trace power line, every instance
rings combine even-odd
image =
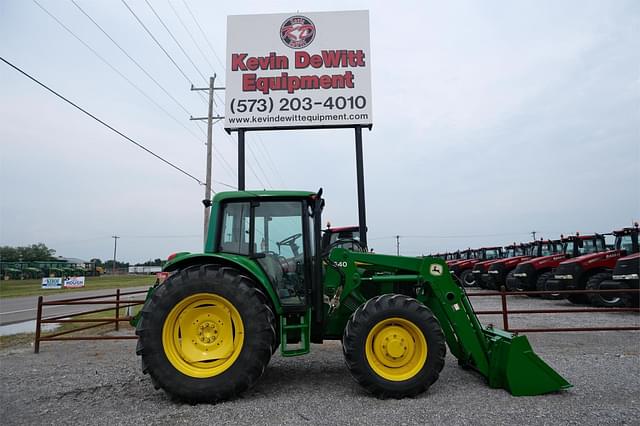
[[[264,141],[259,134],[255,134],[257,139],[258,143],[257,145],[261,148],[264,153],[265,158],[267,159],[267,163],[271,169],[278,178],[283,187],[286,186],[284,179],[282,177],[269,152],[264,145]]]
[[[218,55],[212,45],[209,41],[201,26],[200,25],[195,16],[189,7],[185,0],[183,0],[183,3],[185,7],[191,16],[193,20],[196,24],[201,33],[212,52],[221,66],[223,70],[225,70],[225,66],[220,59]]]
[[[184,71],[177,63],[162,45],[141,20],[137,15],[130,7],[125,0],[120,0],[125,6],[147,33],[170,60],[173,64],[188,82],[193,86],[193,82],[191,80]],[[204,101],[207,101],[200,92],[199,94]]]
[[[137,61],[111,36],[83,9],[79,6],[75,0],[70,0],[103,34],[117,47],[126,56],[151,80],[179,107],[188,115],[192,115],[186,108],[183,104],[182,104],[172,95]]]
[[[170,0],[167,0],[167,2],[180,23],[187,33],[200,53],[203,58],[207,63],[210,66],[211,70],[215,72],[215,68],[208,59],[199,45],[195,39],[193,35],[182,19],[173,5]]]
[[[166,164],[182,173],[197,182],[198,184],[203,185],[203,182],[191,174],[157,154],[113,127],[73,102],[49,87],[2,57],[0,57],[1,60],[11,67],[42,87],[82,112],[109,129],[146,152],[150,154]]]
[[[256,163],[262,174],[267,182],[268,186],[273,188],[273,186],[270,181],[268,177],[257,158],[253,150],[250,145],[251,144],[246,144],[247,147],[249,152],[253,159]]]
[[[195,133],[163,107],[152,98],[137,85],[116,68],[107,60],[63,23],[36,0],[32,0],[36,5],[60,25],[64,29],[88,49],[104,63],[139,92],[141,94],[174,121],[190,133],[195,137],[199,137]]]
[[[151,5],[148,0],[145,0],[145,2],[162,25],[169,34],[173,40],[178,46],[182,52],[192,65],[196,71],[200,74],[204,81],[209,81],[200,70],[182,46],[162,19],[159,15]]]

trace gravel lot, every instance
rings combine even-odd
[[[0,419],[3,424],[155,424],[203,422],[207,424],[569,424],[640,424],[640,332],[602,332],[598,333],[558,333],[530,334],[529,338],[536,352],[575,386],[569,391],[537,397],[513,397],[504,390],[490,389],[479,375],[458,368],[456,361],[450,354],[439,380],[424,394],[414,399],[396,400],[379,400],[364,393],[353,381],[343,363],[340,342],[314,346],[310,355],[294,358],[285,358],[275,355],[260,382],[240,399],[215,405],[189,405],[171,402],[163,392],[154,390],[148,377],[142,375],[135,352],[135,341],[62,342],[44,342],[38,355],[32,354],[32,347],[14,347],[0,352]],[[516,316],[512,321],[511,327],[572,326],[594,324],[613,324],[639,325],[640,319],[636,313],[602,314]],[[572,306],[564,301],[547,301],[519,297],[509,299],[510,308],[547,308]],[[472,298],[477,310],[497,308],[499,301],[492,298]],[[501,324],[500,319],[483,316],[481,321]]]

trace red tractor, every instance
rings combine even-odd
[[[358,252],[367,252],[367,249],[360,240],[359,226],[331,227],[327,223],[327,228],[322,231],[321,247],[323,255],[328,255],[333,248],[339,247]]]
[[[522,262],[530,259],[536,256],[538,250],[539,242],[532,242],[534,243],[521,244],[507,251],[509,257],[498,260],[490,264],[487,270],[487,274],[482,274],[483,280],[487,281],[487,287],[491,289],[498,290],[503,286],[509,289],[514,280],[513,273],[517,265]]]
[[[479,262],[475,264],[472,270],[472,274],[478,286],[485,289],[493,289],[491,277],[488,273],[489,268],[495,263],[508,258],[520,257],[526,255],[527,246],[522,244],[515,244],[506,246],[501,251],[502,255],[500,258]]]
[[[554,244],[544,245],[541,246],[540,256],[520,263],[514,271],[513,276],[515,279],[514,288],[519,291],[546,291],[546,281],[553,275],[553,271],[562,262],[570,258],[577,257],[584,253],[581,248],[585,246],[584,241],[595,241],[597,238],[602,240],[601,244],[605,244],[603,235],[588,235],[582,236],[578,235],[573,236],[561,237],[560,241],[548,242]],[[594,242],[586,246],[600,245]],[[543,296],[543,298],[553,298],[549,296]],[[559,250],[558,244],[563,247]]]
[[[475,265],[480,262],[497,260],[502,257],[502,247],[484,247],[473,251],[473,256],[468,257],[449,264],[449,268],[455,279],[457,279],[464,287],[472,287],[478,285],[472,271]]]
[[[601,289],[640,289],[640,254],[636,247],[636,252],[630,255],[618,259],[612,275],[611,279],[603,281],[600,286]],[[640,306],[640,293],[623,293],[619,296],[625,301],[625,305],[636,308]]]
[[[616,237],[614,250],[606,250],[603,239],[596,240],[591,247],[583,247],[587,254],[562,262],[555,271],[553,278],[547,281],[547,290],[581,290],[586,289],[599,290],[602,283],[611,279],[613,270],[618,260],[630,254],[638,252],[638,226],[631,228],[625,228],[612,233]],[[625,298],[617,294],[595,294],[572,294],[567,297],[570,302],[578,304],[583,303],[590,303],[596,306],[611,307],[625,306]],[[583,242],[586,246],[587,241]]]

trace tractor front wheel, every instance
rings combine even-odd
[[[428,389],[437,379],[444,365],[446,349],[444,336],[438,321],[430,310],[417,300],[403,295],[387,294],[371,299],[357,309],[348,322],[343,334],[343,350],[346,364],[353,378],[369,392],[381,398],[400,398],[416,395]]]
[[[625,307],[625,300],[620,294],[612,293],[589,293],[587,296],[591,305],[599,307]],[[611,274],[606,272],[596,274],[589,278],[586,285],[586,290],[600,290],[600,286],[602,282],[611,279]]]
[[[465,269],[460,275],[460,279],[464,287],[472,287],[476,286],[476,282],[475,278],[472,273],[471,269]]]
[[[214,265],[201,265],[187,268],[170,276],[144,305],[136,333],[139,337],[137,353],[142,357],[143,372],[149,374],[155,387],[164,389],[170,396],[190,403],[205,402],[215,402],[232,398],[254,385],[263,372],[270,359],[276,340],[272,312],[265,297],[252,280],[236,269]]]

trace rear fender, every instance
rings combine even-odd
[[[195,253],[184,253],[171,260],[164,266],[163,271],[171,272],[183,269],[190,266],[208,264],[218,264],[233,267],[241,271],[254,280],[269,299],[276,314],[282,314],[282,307],[270,281],[264,272],[256,262],[244,256],[229,254]]]

